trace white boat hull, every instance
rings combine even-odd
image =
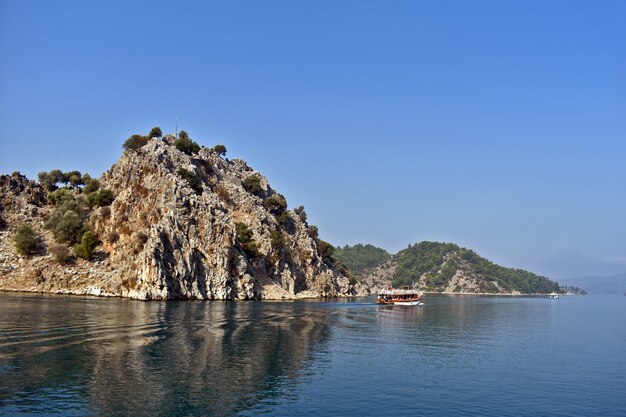
[[[422,305],[424,304],[420,301],[409,301],[403,302],[405,301],[399,302],[401,301],[397,301],[393,303],[393,305],[408,306]]]

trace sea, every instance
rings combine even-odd
[[[135,300],[0,293],[0,416],[8,416],[514,416],[626,416],[626,296],[563,296],[559,299],[515,296],[426,295],[422,306],[378,306],[373,298],[287,302],[143,302]]]

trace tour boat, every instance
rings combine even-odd
[[[403,306],[422,305],[421,301],[423,293],[408,286],[403,286],[402,289],[394,289],[391,287],[383,288],[378,291],[377,303],[388,305],[399,305]]]
[[[559,297],[560,296],[556,293],[551,293],[549,296],[549,298],[554,299],[558,299]]]

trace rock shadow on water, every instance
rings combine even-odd
[[[34,411],[52,415],[85,414],[112,415],[230,415],[257,407],[261,403],[288,396],[301,381],[312,358],[330,337],[329,318],[324,312],[301,303],[193,303],[185,302],[147,303],[125,300],[95,300],[91,299],[5,296],[0,308],[4,321],[0,346],[0,414],[15,414]]]

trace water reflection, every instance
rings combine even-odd
[[[107,300],[3,295],[0,311],[0,414],[25,413],[129,415],[230,415],[276,396],[287,397],[303,376],[303,370],[316,349],[320,348],[329,336],[329,317],[324,310],[311,308],[305,303],[229,303],[213,302],[147,303],[124,300]]]
[[[610,303],[601,298],[563,298],[557,303],[548,299],[515,297],[427,296],[423,307],[376,306],[373,299],[352,302],[242,303],[202,302],[162,303],[0,294],[0,415],[216,415],[339,416],[350,415],[375,416],[390,414],[389,404],[393,404],[393,415],[619,415],[626,407],[624,391],[626,370],[623,322],[618,319],[626,316],[626,305],[618,297]]]

